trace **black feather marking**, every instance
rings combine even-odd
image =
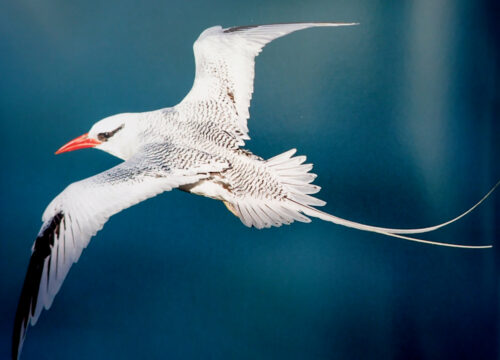
[[[224,30],[224,33],[229,33],[241,31],[253,28],[260,26],[261,25],[248,25],[244,26],[240,26],[228,28]]]
[[[51,254],[55,239],[59,234],[61,222],[65,218],[61,211],[53,217],[48,225],[44,227],[36,239],[23,286],[20,297],[15,317],[12,342],[12,359],[17,360],[20,354],[21,347],[30,321],[30,317],[35,314],[40,285],[45,261]],[[48,267],[47,272],[47,276],[49,276],[50,269]],[[49,260],[47,266],[51,265]]]

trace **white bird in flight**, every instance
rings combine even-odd
[[[322,212],[314,207],[326,205],[324,201],[311,196],[319,191],[320,187],[311,184],[317,175],[310,173],[313,164],[304,164],[306,156],[294,156],[296,149],[290,150],[267,160],[241,148],[249,138],[247,124],[254,77],[254,59],[266,44],[275,39],[295,31],[313,27],[342,26],[357,25],[354,23],[290,23],[254,26],[225,27],[217,26],[204,30],[194,44],[196,74],[193,87],[181,103],[173,107],[142,113],[124,113],[105,118],[93,125],[89,132],[71,141],[58,150],[56,154],[89,147],[103,150],[125,161],[104,172],[70,185],[49,204],[42,217],[43,224],[32,248],[32,253],[15,318],[12,348],[12,359],[18,359],[28,326],[35,324],[43,308],[49,309],[72,264],[78,260],[83,249],[111,216],[146,199],[175,188],[222,201],[246,226],[260,228],[290,224],[294,221],[309,222],[312,217],[357,229],[430,244],[466,248],[486,248],[491,246],[472,246],[447,244],[412,238],[405,235],[432,231],[456,221],[474,209],[491,194],[498,184],[470,209],[461,215],[440,225],[417,229],[396,229],[376,227],[353,222]]]

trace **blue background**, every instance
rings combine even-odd
[[[88,130],[95,121],[116,113],[152,110],[177,104],[191,87],[194,74],[192,43],[205,27],[296,21],[358,21],[358,27],[313,29],[289,35],[270,44],[257,59],[248,148],[266,158],[295,147],[313,163],[327,211],[342,217],[379,226],[402,227],[428,226],[454,217],[477,201],[500,177],[499,71],[498,2],[426,0],[418,1],[198,1],[49,1],[19,0],[0,3],[0,133],[2,137],[0,192],[0,359],[9,357],[12,324],[33,241],[39,229],[43,208],[68,184],[111,167],[119,161],[99,151],[85,150],[54,157],[55,149]],[[29,331],[22,355],[26,359],[107,359],[111,358],[230,359],[425,359],[450,358],[489,359],[498,357],[499,329],[499,219],[500,195],[496,194],[472,214],[449,227],[421,237],[432,240],[464,244],[498,244],[493,250],[464,250],[427,246],[345,228],[318,221],[261,231],[244,227],[221,203],[173,190],[112,217],[72,268],[53,305]]]

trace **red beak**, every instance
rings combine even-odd
[[[97,145],[101,144],[101,142],[97,140],[90,138],[88,138],[88,133],[86,133],[74,139],[63,146],[58,150],[55,153],[56,155],[62,153],[75,150],[86,148],[94,147]]]

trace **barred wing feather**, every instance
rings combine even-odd
[[[253,90],[255,57],[259,54],[265,45],[275,39],[296,31],[312,27],[356,25],[353,23],[288,23],[284,24],[256,25],[233,27],[224,29],[220,26],[208,28],[201,34],[193,46],[196,66],[196,74],[192,89],[184,99],[180,106],[196,106],[197,102],[207,103],[206,108],[210,108],[210,100],[218,104],[211,108],[224,116],[219,116],[219,121],[227,122],[228,130],[233,132],[240,141],[249,139],[247,121],[249,117],[249,108]],[[214,117],[210,115],[209,120],[213,121]]]

